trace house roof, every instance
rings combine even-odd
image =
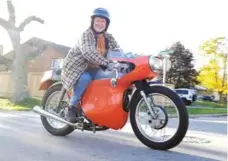
[[[54,49],[58,52],[66,56],[70,47],[69,47],[45,40],[35,37],[32,38],[23,43],[21,47],[22,47],[22,52],[26,52],[29,53],[29,59],[31,59],[38,56],[42,53],[43,50],[50,47]],[[5,54],[4,53],[4,57],[9,58],[7,59],[13,60],[14,58],[14,52],[12,49],[11,51]],[[31,47],[30,49],[24,47],[28,46]],[[26,50],[28,51],[25,51]]]

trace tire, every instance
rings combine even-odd
[[[191,105],[192,102],[187,100],[186,98],[182,98],[182,100],[184,103],[184,104],[188,106]]]
[[[197,95],[195,95],[197,94],[193,95],[193,101],[191,102],[195,102],[197,99]]]
[[[167,141],[158,143],[159,142],[154,142],[146,138],[140,131],[138,126],[137,125],[135,117],[136,113],[136,109],[137,105],[142,98],[141,94],[138,91],[133,95],[131,104],[130,105],[130,120],[132,128],[136,136],[142,143],[150,148],[158,150],[167,150],[172,148],[178,145],[182,140],[185,136],[188,128],[189,123],[188,118],[188,113],[185,105],[179,96],[174,92],[170,89],[162,86],[151,86],[150,88],[146,89],[145,93],[148,95],[153,93],[157,93],[162,94],[166,96],[173,101],[177,108],[179,113],[179,119],[180,117],[179,123],[180,121],[179,126],[176,132],[173,137],[168,140]]]
[[[189,106],[193,103],[190,101],[186,101],[186,105]]]
[[[64,136],[68,135],[74,131],[74,128],[72,126],[68,125],[64,126],[64,128],[58,129],[55,128],[50,125],[45,116],[41,116],[41,121],[45,129],[51,134],[57,136]],[[44,95],[41,103],[41,107],[44,109],[45,109],[45,105],[47,100],[48,100],[48,96],[49,98],[51,94],[57,91],[61,91],[62,87],[62,85],[61,84],[57,84],[55,85],[54,85],[49,88]]]

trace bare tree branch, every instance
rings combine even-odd
[[[21,31],[23,31],[26,25],[32,22],[32,21],[36,21],[42,24],[44,23],[44,19],[43,21],[42,19],[35,16],[30,16],[27,18],[20,24],[19,29]]]
[[[5,20],[1,18],[0,19],[0,26],[1,26],[6,29],[6,30],[10,28],[10,24]]]
[[[8,21],[11,25],[15,25],[15,20],[16,22],[15,17],[16,19],[15,13],[15,9],[11,1],[12,0],[7,0],[7,6],[9,14],[9,21]]]

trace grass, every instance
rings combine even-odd
[[[189,115],[190,114],[227,114],[227,109],[223,109],[213,108],[210,109],[206,108],[188,108]]]
[[[227,108],[227,104],[220,104],[215,102],[203,101],[197,101],[195,102],[191,105],[196,106],[210,107],[219,108]]]
[[[23,101],[19,103],[15,104],[10,102],[10,100],[6,99],[0,99],[0,109],[9,110],[24,111],[28,111],[32,109],[35,105],[40,105],[40,100],[33,98],[28,98]]]

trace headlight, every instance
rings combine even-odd
[[[165,71],[167,72],[169,71],[171,67],[171,63],[170,59],[166,58],[163,59],[152,56],[150,56],[149,60],[149,64],[152,71],[161,73],[162,71],[163,73],[163,69],[165,66]]]
[[[157,72],[162,72],[163,66],[163,60],[159,58],[152,56],[150,56],[149,60],[149,64],[152,71]]]

